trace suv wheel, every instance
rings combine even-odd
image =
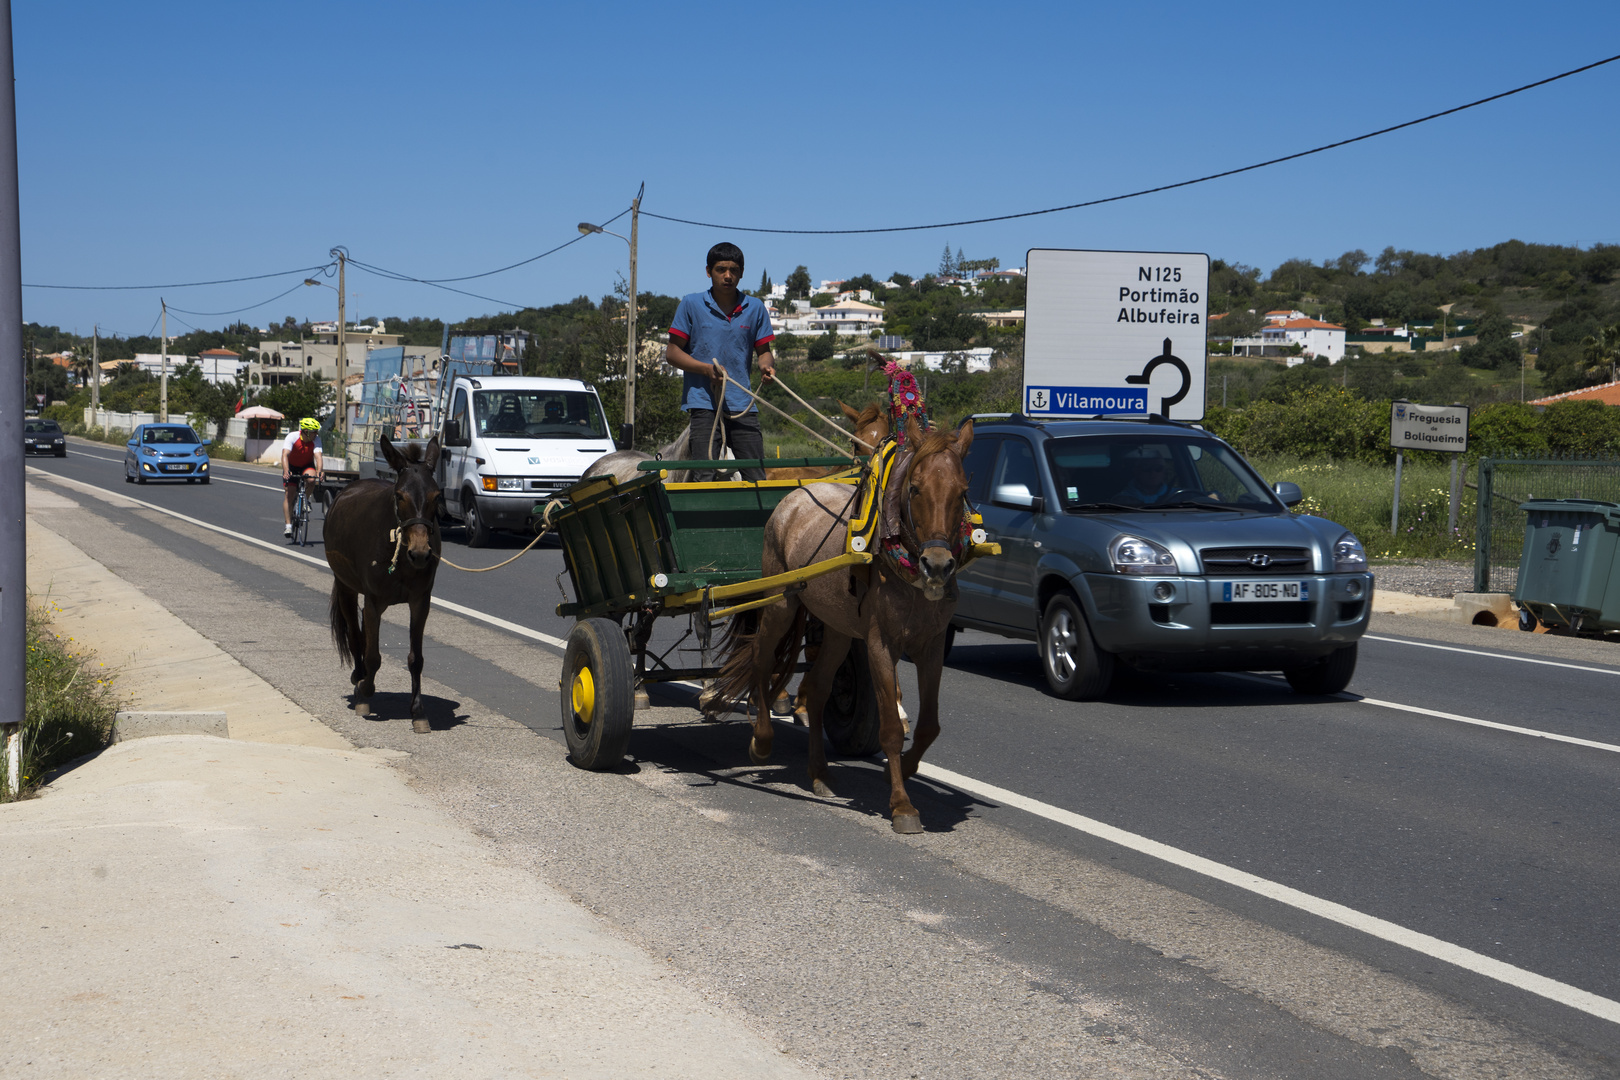
[[[1071,593],[1061,592],[1048,601],[1041,623],[1038,644],[1043,672],[1053,693],[1068,700],[1094,700],[1106,693],[1112,681],[1115,667],[1115,657],[1097,647],[1076,598]]]
[[[1309,665],[1284,670],[1284,675],[1291,686],[1297,693],[1313,695],[1333,695],[1342,692],[1352,679],[1356,665],[1358,648],[1355,643],[1338,649]]]

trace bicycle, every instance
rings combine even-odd
[[[311,503],[312,499],[305,482],[300,482],[298,486],[298,494],[294,505],[292,517],[292,543],[296,546],[309,546],[309,529],[312,510]]]

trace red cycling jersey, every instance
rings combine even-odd
[[[315,453],[320,448],[317,440],[306,441],[300,437],[294,436],[285,446],[289,467],[293,472],[297,473],[311,467],[315,464]]]

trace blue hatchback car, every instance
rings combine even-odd
[[[127,444],[124,462],[124,477],[126,482],[146,483],[150,480],[184,480],[189,483],[209,483],[209,460],[206,450],[209,441],[201,439],[188,424],[158,423],[137,426]]]

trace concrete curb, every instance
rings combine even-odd
[[[222,738],[230,738],[226,713],[222,711],[157,712],[153,711],[119,711],[115,717],[113,741],[118,742],[161,735],[197,734]]]

